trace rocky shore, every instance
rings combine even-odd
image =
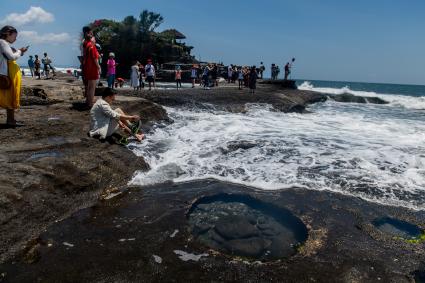
[[[425,212],[380,205],[335,193],[312,191],[302,188],[268,192],[213,180],[206,180],[182,184],[165,184],[142,188],[126,186],[136,170],[149,170],[149,166],[142,157],[137,157],[126,148],[87,137],[89,115],[88,111],[78,111],[78,102],[82,100],[81,83],[66,75],[55,80],[41,81],[26,79],[22,107],[17,116],[26,126],[9,130],[0,124],[0,160],[3,170],[0,179],[0,282],[200,282],[242,282],[423,282],[425,275],[425,240],[409,241],[403,238],[409,227],[425,228]],[[153,125],[172,123],[163,106],[217,108],[227,111],[244,113],[246,103],[269,103],[276,111],[308,113],[308,105],[329,99],[327,95],[304,91],[283,89],[274,85],[260,85],[255,96],[228,86],[206,91],[198,89],[144,91],[140,93],[124,89],[120,89],[116,106],[133,113],[140,113],[147,132]],[[225,211],[235,211],[235,215],[223,217]],[[5,113],[1,112],[0,121],[5,119]]]

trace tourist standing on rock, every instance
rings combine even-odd
[[[98,51],[96,47],[96,41],[94,36],[90,28],[84,26],[83,30],[85,38],[83,44],[83,61],[82,66],[83,78],[86,83],[86,103],[87,107],[92,107],[94,103],[94,97],[97,81],[99,80],[100,76],[101,69],[99,63],[99,55]]]
[[[9,45],[15,42],[18,34],[17,30],[11,26],[4,26],[0,31],[0,103],[0,107],[6,109],[6,125],[13,127],[23,125],[15,120],[15,110],[20,108],[21,83],[22,75],[19,67],[16,62],[28,49],[28,47],[24,47],[17,50],[14,49]]]
[[[109,58],[107,62],[107,77],[108,87],[113,89],[114,87],[115,78],[116,72],[116,68],[117,64],[115,60],[115,54],[112,52],[109,53]]]
[[[137,89],[142,90],[143,87],[144,89],[144,85],[143,78],[145,75],[145,70],[143,64],[139,63],[138,68],[139,66],[139,88]]]
[[[246,66],[245,68],[244,66],[244,86],[247,88],[249,88],[249,84],[250,80],[249,81],[250,75],[250,67]]]
[[[214,63],[211,70],[211,77],[213,84],[213,86],[218,86],[218,68],[217,64]]]
[[[50,58],[48,57],[47,53],[44,53],[44,56],[42,60],[44,73],[45,77],[48,78],[49,76],[50,70],[52,70],[52,74],[54,75],[55,74],[51,64],[52,62]]]
[[[292,69],[295,61],[295,57],[294,59],[293,57],[289,65],[289,78],[291,78]]]
[[[110,88],[106,88],[102,94],[102,98],[98,99],[91,109],[90,114],[91,122],[89,134],[92,137],[104,139],[112,135],[121,128],[129,134],[134,136],[138,141],[142,141],[144,135],[140,131],[140,126],[131,124],[131,122],[136,122],[140,120],[139,115],[126,115],[120,108],[112,109],[111,105],[115,98],[116,92]]]
[[[152,60],[150,59],[147,60],[147,65],[145,66],[146,78],[147,81],[149,85],[149,90],[151,90],[153,84],[154,88],[155,86],[155,68],[152,63]]]
[[[254,94],[255,92],[256,87],[256,83],[258,76],[256,69],[256,66],[253,66],[250,71],[249,78],[249,83],[250,93]]]
[[[260,78],[263,79],[263,74],[265,70],[265,66],[264,66],[263,62],[260,63],[259,72]]]
[[[284,68],[285,73],[284,78],[284,80],[287,80],[290,73],[290,64],[291,63],[287,62]]]
[[[35,55],[34,67],[35,75],[38,79],[41,79],[41,62],[38,55]]]
[[[274,63],[272,63],[271,66],[271,80],[275,80],[276,76],[276,68]]]
[[[244,78],[244,74],[242,68],[243,67],[239,67],[238,72],[238,80],[239,90],[242,90]]]
[[[228,66],[228,83],[231,83],[232,82],[233,70],[233,66],[232,64]]]
[[[178,64],[176,67],[175,74],[175,78],[177,90],[180,88],[178,87],[182,88],[182,82],[181,84],[182,76],[182,71],[180,66]]]
[[[30,70],[31,76],[32,77],[34,77],[34,61],[33,56],[29,56],[28,62],[28,66]]]
[[[207,64],[204,68],[202,76],[203,86],[204,84],[204,89],[208,90],[210,89],[209,84],[210,86],[209,77],[210,73],[210,69],[208,65]]]
[[[196,65],[193,65],[191,69],[191,74],[192,88],[196,88],[195,87],[196,80],[198,76],[198,69]]]
[[[130,82],[131,88],[132,86],[134,90],[138,90],[139,86],[139,69],[138,65],[141,64],[137,61],[134,61],[133,65],[131,67],[131,71]]]

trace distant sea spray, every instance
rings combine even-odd
[[[301,90],[309,90],[327,94],[343,94],[345,93],[360,96],[369,97],[373,96],[381,98],[389,102],[394,106],[400,106],[411,109],[425,110],[425,86],[415,85],[378,84],[374,83],[339,82],[315,81],[304,81],[297,86]]]

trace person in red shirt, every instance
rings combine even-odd
[[[96,47],[96,43],[95,38],[91,30],[85,30],[84,36],[83,49],[83,62],[82,67],[83,76],[86,86],[86,101],[87,107],[92,107],[94,103],[94,97],[96,85],[100,77],[100,71],[101,69],[99,63],[99,54]]]
[[[118,85],[121,89],[123,87],[124,83],[125,82],[123,78],[120,77],[116,79],[115,84],[115,88],[118,88]]]

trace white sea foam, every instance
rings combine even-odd
[[[311,82],[305,81],[297,89],[304,90],[308,90],[317,92],[322,93],[334,95],[343,94],[350,94],[358,96],[369,97],[378,97],[387,101],[393,106],[399,106],[404,107],[410,109],[418,109],[425,110],[425,96],[417,97],[403,95],[389,94],[380,93],[364,91],[360,91],[352,90],[347,86],[340,88],[333,88],[315,87]]]
[[[172,180],[178,182],[201,179],[210,177],[229,182],[244,184],[267,190],[272,190],[295,186],[302,186],[310,189],[323,190],[330,190],[386,204],[403,206],[415,209],[425,209],[425,126],[423,122],[424,114],[415,112],[406,114],[409,110],[402,108],[378,105],[365,105],[345,104],[330,101],[312,107],[313,115],[287,114],[270,111],[270,105],[251,105],[247,114],[239,114],[216,111],[205,112],[166,108],[175,123],[165,128],[159,128],[149,135],[143,144],[134,146],[134,151],[145,158],[152,168],[149,172],[137,174],[131,183],[138,185],[148,185]]]

